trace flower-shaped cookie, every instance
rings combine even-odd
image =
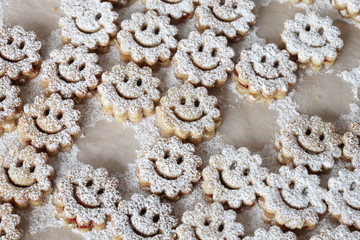
[[[350,131],[344,134],[343,139],[344,146],[343,150],[343,154],[347,159],[351,160],[351,163],[354,168],[360,168],[360,123],[358,122],[352,122],[349,128]]]
[[[14,130],[16,125],[16,120],[20,117],[22,110],[22,104],[23,106],[22,100],[20,97],[20,88],[17,86],[11,84],[11,80],[6,76],[0,78],[0,135],[4,132],[9,132]]]
[[[196,26],[199,31],[203,31],[207,29],[211,29],[218,35],[224,35],[229,39],[236,40],[240,40],[244,36],[248,35],[251,29],[250,25],[254,23],[256,18],[255,14],[253,12],[255,8],[255,2],[248,0],[199,0],[200,6],[196,10],[195,15],[196,13],[197,22]]]
[[[57,193],[55,197],[56,213],[58,217],[63,219],[66,225],[71,227],[75,227],[80,231],[86,232],[92,229],[101,230],[105,227],[107,218],[112,212],[116,211],[117,205],[120,202],[121,198],[117,190],[119,183],[117,179],[109,176],[107,170],[103,168],[99,168],[95,169],[89,165],[78,169],[70,170],[67,174],[66,178],[60,181],[57,186]]]
[[[94,53],[89,53],[87,47],[83,45],[78,47],[69,44],[64,46],[62,50],[53,50],[50,54],[50,59],[44,62],[42,70],[41,81],[43,85],[47,88],[48,93],[59,93],[64,98],[71,98],[76,97],[80,99],[92,96],[95,92],[95,90],[100,81],[99,79],[103,70],[98,64],[98,55]]]
[[[359,231],[355,231],[351,232],[345,225],[339,225],[339,226],[333,229],[325,228],[321,229],[321,232],[318,234],[311,237],[310,240],[353,240],[357,239],[356,240],[360,239],[360,233]]]
[[[151,10],[156,11],[159,15],[163,15],[168,16],[173,20],[178,23],[181,19],[182,20],[191,18],[195,9],[195,4],[193,4],[199,0],[142,0],[142,1],[145,5],[146,10]]]
[[[80,136],[80,129],[79,122],[81,115],[80,111],[74,109],[74,102],[70,99],[63,100],[59,94],[55,93],[48,97],[42,96],[35,97],[34,103],[25,105],[24,110],[24,114],[19,121],[19,131],[22,136],[22,141],[23,145],[31,145],[38,149],[45,149],[50,154],[56,154],[61,149],[68,150],[72,147],[73,138],[76,138]]]
[[[135,240],[140,240],[144,239],[153,240],[167,239],[168,240],[175,239],[175,228],[177,224],[177,221],[171,213],[172,212],[170,204],[161,203],[159,197],[155,195],[150,195],[147,197],[138,194],[134,194],[129,202],[124,200],[120,202],[117,212],[111,216],[113,227],[113,235],[114,239]]]
[[[297,13],[294,20],[286,20],[283,33],[281,34],[282,40],[286,46],[286,48],[291,55],[297,56],[297,60],[300,64],[301,67],[311,67],[312,70],[316,71],[321,69],[323,65],[327,66],[331,66],[336,59],[344,45],[343,40],[339,37],[341,33],[338,27],[334,26],[332,20],[328,17],[321,17],[314,12],[311,12],[307,14]]]
[[[36,41],[36,37],[35,33],[31,31],[27,32],[20,26],[8,27],[4,25],[0,27],[0,77],[5,75],[9,77],[13,80],[17,80],[21,77],[32,78],[37,77],[41,62],[40,50],[42,46],[40,41]]]
[[[351,18],[357,22],[359,22],[360,24],[360,2],[357,0],[330,0],[330,2],[334,8],[338,10],[341,15],[345,18]]]
[[[263,186],[268,174],[267,169],[260,167],[262,160],[259,155],[251,155],[248,149],[243,147],[237,150],[229,147],[224,149],[220,155],[211,156],[209,162],[209,166],[204,169],[202,173],[203,178],[202,187],[203,191],[210,197],[212,201],[220,202],[227,205],[228,207],[237,209],[241,207],[243,203],[246,205],[251,205],[255,203],[256,198],[259,188]]]
[[[297,238],[294,232],[289,231],[285,233],[284,234],[278,226],[272,226],[268,231],[263,228],[256,229],[253,237],[249,237],[249,236],[246,237],[242,240],[296,240]]]
[[[287,164],[291,162],[296,166],[300,165],[307,166],[313,173],[332,168],[334,164],[334,159],[340,158],[342,153],[340,146],[342,142],[341,136],[335,133],[335,127],[332,123],[324,122],[319,116],[313,116],[301,115],[294,121],[285,126],[281,131],[280,138],[276,146],[280,152],[279,162]]]
[[[236,221],[236,215],[235,211],[231,210],[224,210],[223,206],[217,202],[210,204],[206,204],[199,203],[195,205],[194,211],[188,211],[183,214],[182,220],[182,224],[177,227],[176,232],[179,240],[195,240],[199,239],[216,240],[238,240],[244,233],[244,229],[242,225]]]
[[[283,225],[291,229],[301,229],[304,227],[311,229],[315,228],[319,220],[319,215],[324,214],[326,211],[327,207],[323,200],[326,190],[320,187],[320,178],[316,175],[309,175],[306,169],[302,166],[292,169],[288,166],[280,167],[279,174],[271,173],[267,179],[267,187],[262,188],[260,195],[259,205],[264,211],[264,220],[275,220],[278,224]]]
[[[61,38],[64,43],[71,43],[76,46],[84,45],[91,50],[95,50],[99,47],[102,50],[106,50],[109,45],[111,40],[116,34],[118,30],[116,23],[118,19],[118,14],[112,10],[113,8],[112,4],[108,2],[101,2],[98,0],[89,0],[85,1],[75,1],[72,3],[65,6],[64,9],[66,15],[59,20],[59,26],[61,29]]]
[[[209,140],[215,135],[215,131],[221,122],[220,111],[217,106],[217,97],[208,95],[207,89],[203,87],[195,87],[189,83],[185,83],[181,86],[168,89],[167,96],[162,97],[160,101],[161,105],[156,108],[157,118],[161,125],[165,133],[175,135],[182,139],[188,139],[193,142],[197,143],[203,140]]]
[[[349,226],[353,225],[360,230],[360,169],[355,169],[354,171],[350,171],[342,168],[339,172],[339,177],[333,177],[329,179],[328,184],[329,191],[325,194],[325,200],[328,205],[329,211],[332,216],[337,219],[343,224]]]
[[[257,101],[270,102],[274,99],[281,99],[286,96],[291,85],[295,84],[297,79],[295,72],[297,69],[297,64],[289,59],[290,57],[289,53],[285,50],[280,50],[276,44],[269,44],[262,46],[258,44],[254,44],[251,50],[245,50],[241,52],[240,60],[235,68],[236,70],[232,76],[237,83],[236,89],[241,93],[246,94],[247,99],[251,102]]]
[[[5,203],[0,205],[0,218],[1,220],[0,225],[1,239],[4,240],[20,240],[22,237],[22,232],[19,228],[20,223],[21,219],[19,215],[13,213],[14,208],[13,207],[10,203]]]
[[[234,70],[234,64],[231,59],[234,55],[234,50],[230,47],[228,47],[226,38],[222,36],[216,36],[214,32],[210,30],[207,30],[201,34],[195,31],[191,32],[188,39],[181,40],[178,45],[178,50],[175,55],[173,61],[175,65],[175,73],[177,77],[193,84],[194,85],[201,85],[207,87],[211,87],[224,84],[228,77],[228,74]]]
[[[37,153],[35,148],[31,146],[28,146],[21,150],[17,148],[12,148],[8,154],[4,156],[0,156],[0,196],[3,201],[15,203],[17,207],[22,208],[27,207],[29,203],[32,206],[39,206],[42,202],[43,195],[51,190],[51,179],[54,173],[54,168],[47,164],[48,158],[46,153]]]
[[[313,3],[315,1],[313,0],[289,0],[291,3],[296,4],[302,2],[306,4],[310,4],[309,5]]]
[[[125,66],[117,65],[113,67],[112,71],[106,72],[102,75],[102,83],[98,88],[99,93],[98,98],[102,105],[104,112],[109,115],[113,114],[116,120],[120,122],[124,121],[128,119],[134,122],[139,122],[142,118],[154,114],[155,110],[155,105],[160,99],[161,95],[158,89],[160,85],[160,80],[157,78],[152,76],[152,72],[150,68],[146,67],[140,68],[134,62],[130,62]]]
[[[202,162],[201,158],[194,154],[195,148],[191,143],[183,144],[181,140],[175,136],[170,138],[160,138],[149,148],[144,149],[142,157],[137,163],[137,175],[144,190],[157,194],[162,194],[171,199],[178,199],[181,195],[190,194],[193,188],[193,183],[199,182],[201,175],[198,169],[201,166]]]
[[[177,46],[177,41],[175,38],[178,32],[177,27],[170,25],[170,18],[166,16],[159,16],[155,11],[149,11],[146,13],[133,13],[130,19],[122,21],[121,26],[122,30],[117,34],[117,46],[121,54],[121,56],[126,62],[131,60],[139,64],[145,63],[151,66],[156,65],[154,64],[159,63],[163,66],[167,66],[170,61],[171,57]]]

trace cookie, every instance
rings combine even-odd
[[[49,193],[51,189],[51,180],[54,174],[54,168],[47,164],[48,160],[47,154],[43,153],[37,153],[35,148],[31,146],[28,146],[23,149],[13,148],[4,156],[0,156],[0,196],[2,201],[15,203],[18,208],[26,208],[29,204],[34,207],[38,206],[42,203],[42,199],[44,195]]]
[[[217,105],[217,97],[209,95],[207,89],[203,87],[195,87],[189,83],[184,83],[182,86],[170,88],[167,93],[167,96],[162,97],[160,101],[161,105],[156,108],[156,112],[158,121],[162,127],[163,131],[167,134],[175,135],[184,140],[189,140],[194,143],[198,143],[204,140],[209,140],[215,135],[215,131],[221,122],[220,112]]]
[[[324,198],[328,206],[330,214],[335,218],[345,225],[350,226],[354,226],[360,231],[360,191],[360,170],[356,168],[353,172],[345,169],[341,169],[338,174],[340,176],[330,178],[328,182],[328,186],[329,190],[326,194]]]
[[[20,221],[21,221],[20,216],[14,213],[13,212],[14,209],[10,203],[5,203],[0,205],[0,215],[1,221],[0,225],[1,237],[2,240],[18,240],[22,239],[23,234],[21,230],[19,229]]]
[[[109,176],[107,170],[103,168],[99,168],[95,169],[90,166],[85,166],[78,169],[73,169],[68,172],[66,177],[57,184],[57,192],[55,196],[54,202],[56,209],[56,216],[64,221],[65,225],[77,229],[82,232],[86,232],[93,229],[97,230],[101,230],[105,227],[107,218],[115,211],[118,203],[120,202],[121,198],[117,190],[119,183],[117,179]]]
[[[268,169],[259,166],[262,164],[262,158],[258,155],[251,155],[248,149],[243,147],[237,150],[233,148],[228,147],[223,149],[222,154],[211,156],[209,162],[209,166],[205,168],[202,172],[203,181],[201,186],[204,192],[209,198],[212,201],[219,202],[226,205],[226,206],[234,209],[238,209],[243,205],[251,205],[255,204],[258,189],[263,186],[268,174]]]
[[[61,30],[61,38],[64,43],[71,43],[76,46],[84,45],[91,50],[98,50],[101,52],[107,51],[112,39],[116,35],[118,28],[116,24],[118,20],[118,15],[115,11],[114,13],[112,4],[108,2],[101,2],[98,0],[86,0],[82,1],[76,1],[63,7],[64,8],[65,16],[60,18],[59,22],[59,26]]]
[[[178,45],[178,50],[175,55],[173,61],[175,68],[175,73],[176,77],[197,86],[200,85],[210,88],[211,87],[222,85],[226,82],[229,73],[233,71],[234,67],[234,64],[231,59],[234,55],[234,50],[230,47],[228,47],[226,38],[221,36],[216,36],[214,32],[210,30],[207,30],[201,34],[195,31],[190,33],[188,39],[181,40]]]
[[[100,77],[102,72],[102,68],[98,63],[98,55],[94,53],[89,53],[87,47],[83,45],[78,47],[76,47],[70,44],[66,44],[62,50],[53,50],[50,54],[50,59],[44,62],[42,70],[41,81],[45,87],[48,94],[59,93],[64,99],[73,98],[77,101],[84,98],[88,98],[94,95],[96,88],[100,82]]]
[[[214,240],[218,239],[227,240],[235,240],[239,239],[244,233],[244,229],[242,225],[236,221],[236,215],[235,211],[231,210],[224,210],[223,206],[218,202],[210,204],[196,203],[194,211],[187,211],[183,214],[182,219],[182,224],[177,227],[176,232],[179,240],[190,240],[203,239]]]
[[[319,116],[313,116],[301,115],[295,120],[282,128],[279,141],[276,143],[276,147],[280,152],[278,162],[288,164],[292,162],[295,166],[306,166],[313,172],[320,172],[324,170],[331,169],[334,164],[334,159],[340,158],[342,154],[341,147],[340,149],[342,143],[341,136],[335,132],[335,127],[332,123],[324,122]]]
[[[345,18],[351,18],[357,22],[359,22],[360,24],[360,2],[357,0],[330,0],[330,2],[334,8],[338,10],[341,16],[342,16]]]
[[[160,82],[158,78],[152,76],[152,72],[150,68],[146,67],[140,68],[134,62],[130,62],[125,66],[117,65],[113,67],[112,71],[106,72],[102,75],[102,83],[98,88],[98,98],[102,105],[104,112],[109,115],[113,115],[117,121],[122,122],[128,119],[133,122],[139,122],[145,117],[152,116],[155,112],[155,105],[159,102],[161,95],[159,90]]]
[[[59,94],[55,93],[48,97],[40,96],[35,97],[34,103],[25,105],[24,110],[24,114],[19,121],[19,131],[21,134],[21,140],[23,145],[31,145],[38,149],[44,149],[51,155],[57,154],[60,149],[66,150],[70,150],[74,138],[79,137],[81,133],[79,123],[81,115],[80,111],[74,109],[74,102],[70,99],[63,100]]]
[[[267,179],[267,186],[260,190],[259,206],[264,210],[263,219],[266,221],[274,221],[280,225],[284,225],[288,228],[293,229],[300,229],[305,228],[310,229],[314,229],[319,221],[319,215],[325,214],[327,207],[323,200],[326,190],[320,187],[320,179],[317,175],[309,174],[304,166],[299,166],[293,169],[288,166],[280,167],[279,174],[271,173]]]
[[[292,3],[293,4],[297,4],[301,2],[309,5],[313,3],[315,1],[313,0],[289,0],[291,4]]]
[[[248,236],[242,239],[245,240],[296,240],[297,238],[294,232],[288,231],[284,233],[278,226],[272,226],[268,231],[263,228],[256,229],[253,237]]]
[[[0,28],[0,76],[7,76],[13,80],[21,83],[24,82],[24,78],[35,78],[38,74],[40,68],[41,62],[40,49],[41,51],[42,46],[41,42],[36,40],[37,36],[33,31],[26,32],[23,27],[19,26],[10,27],[3,25]]]
[[[159,197],[155,195],[149,195],[148,197],[138,194],[134,194],[129,201],[120,201],[117,213],[112,215],[113,237],[116,240],[133,240],[152,239],[150,240],[165,239],[170,240],[175,238],[175,233],[174,229],[177,224],[177,219],[170,213],[172,212],[170,204],[161,203]]]
[[[195,14],[197,20],[196,25],[197,29],[201,32],[205,31],[207,29],[213,30],[217,35],[222,35],[226,36],[229,40],[239,40],[243,37],[247,35],[251,30],[251,26],[255,21],[256,17],[254,13],[255,5],[254,1],[246,0],[199,0],[200,5],[197,8]]]
[[[247,100],[251,102],[260,101],[267,103],[271,103],[272,101],[285,98],[291,86],[296,83],[297,77],[295,73],[297,69],[297,64],[291,60],[289,53],[285,50],[280,50],[276,44],[268,44],[264,46],[255,43],[250,50],[244,50],[241,52],[240,59],[235,68],[233,78],[237,84],[236,88],[239,93],[246,95]]]
[[[340,53],[344,45],[343,40],[339,37],[341,33],[338,27],[334,26],[332,20],[328,17],[322,17],[314,12],[310,12],[306,14],[297,13],[294,20],[287,20],[284,26],[284,30],[281,35],[283,44],[285,44],[286,48],[291,55],[296,57],[300,67],[305,68],[310,67],[314,72],[319,70],[324,66],[331,66],[335,61],[337,57]]]
[[[356,231],[351,232],[345,225],[339,225],[339,226],[333,229],[325,228],[321,229],[321,232],[318,234],[311,237],[310,240],[340,240],[338,239],[345,240],[353,240],[360,239],[360,232]]]
[[[170,138],[160,138],[150,147],[143,150],[142,158],[137,161],[137,178],[138,176],[142,188],[146,191],[160,195],[163,194],[168,198],[176,201],[180,196],[190,194],[193,189],[193,184],[199,181],[201,177],[200,171],[198,169],[202,163],[201,157],[194,155],[195,148],[191,143],[183,144],[180,139],[174,136]]]
[[[121,26],[122,30],[117,35],[117,47],[121,53],[121,56],[124,61],[133,61],[140,65],[145,63],[150,66],[157,64],[164,66],[168,65],[173,54],[177,46],[177,41],[175,37],[178,32],[177,27],[170,25],[170,18],[165,16],[160,16],[154,11],[149,11],[146,13],[133,13],[130,19],[122,21]]]
[[[352,122],[349,128],[349,132],[345,133],[343,137],[343,141],[344,145],[343,150],[343,154],[345,158],[351,161],[351,163],[352,167],[356,168],[360,168],[360,123],[358,122]]]
[[[22,111],[23,102],[20,96],[20,89],[18,86],[12,85],[9,77],[4,76],[0,78],[0,135],[4,132],[10,132],[14,130],[16,126],[17,120],[21,115]]]
[[[142,0],[142,1],[145,6],[146,10],[150,10],[155,11],[160,15],[169,16],[172,20],[172,21],[177,23],[181,21],[182,20],[184,20],[192,18],[193,13],[195,9],[195,3],[199,1],[197,0]]]

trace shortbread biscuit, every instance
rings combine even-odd
[[[360,168],[360,123],[358,122],[352,122],[349,128],[349,132],[345,133],[343,137],[344,148],[343,149],[343,154],[346,158],[350,160],[351,162],[352,167],[356,168]]]
[[[345,225],[350,226],[355,226],[359,231],[360,229],[360,169],[355,169],[354,171],[350,171],[345,169],[341,169],[338,174],[340,176],[330,178],[328,182],[328,186],[329,190],[325,196],[325,200],[328,206],[330,214],[335,218]]]
[[[25,80],[21,78],[35,78],[38,74],[40,68],[41,62],[40,49],[41,51],[42,46],[41,42],[36,40],[37,36],[33,31],[26,32],[23,27],[19,26],[10,27],[3,25],[0,28],[0,77],[5,75],[18,82],[20,81],[21,83]]]
[[[80,111],[74,109],[74,102],[70,99],[63,100],[59,94],[55,93],[48,97],[42,96],[36,96],[33,103],[25,105],[24,110],[24,114],[19,121],[19,131],[21,134],[22,145],[31,145],[38,149],[45,149],[50,154],[57,154],[60,149],[66,150],[70,150],[74,138],[79,137],[81,133],[79,123],[81,115]]]
[[[320,17],[316,12],[310,12],[306,14],[297,13],[294,20],[287,20],[284,26],[284,30],[281,35],[283,44],[285,44],[286,48],[291,55],[296,57],[300,67],[305,68],[310,67],[314,72],[319,70],[324,66],[331,66],[335,61],[337,57],[340,53],[344,45],[343,40],[339,37],[341,33],[338,27],[334,26],[332,20],[328,17]]]
[[[17,86],[11,84],[11,79],[6,76],[0,78],[0,135],[4,132],[10,132],[14,130],[16,126],[17,120],[21,115],[22,111],[23,102],[20,96],[20,88]]]
[[[289,53],[285,50],[280,50],[276,44],[268,44],[264,46],[255,43],[250,50],[241,51],[240,60],[236,66],[233,78],[237,83],[236,89],[240,93],[246,95],[247,100],[251,102],[260,101],[270,103],[274,100],[285,98],[291,86],[296,83],[297,77],[295,73],[297,69],[297,64],[291,60]]]
[[[279,174],[271,173],[267,179],[267,186],[260,190],[259,206],[264,210],[263,219],[266,221],[275,221],[279,224],[291,229],[300,229],[305,228],[310,229],[314,229],[319,221],[319,215],[325,214],[327,207],[323,200],[326,190],[320,187],[320,178],[316,175],[308,174],[307,170],[303,166],[299,166],[292,170],[289,166],[280,167]]]
[[[258,155],[251,155],[248,149],[243,147],[237,150],[233,148],[228,147],[223,149],[222,154],[213,156],[210,157],[209,164],[202,172],[203,181],[201,186],[206,195],[209,196],[210,200],[222,203],[228,207],[236,209],[240,208],[242,204],[249,205],[255,204],[256,198],[259,188],[262,188],[268,175],[268,169],[261,167],[262,161],[261,157]]]
[[[182,219],[182,224],[177,227],[176,232],[179,240],[187,240],[206,239],[213,240],[217,239],[228,240],[235,240],[239,239],[244,233],[244,229],[242,225],[236,221],[236,215],[235,211],[231,210],[224,210],[223,206],[218,202],[210,204],[196,203],[194,211],[187,211],[183,214]]]
[[[172,212],[170,204],[161,203],[159,197],[155,195],[149,195],[148,197],[138,194],[134,194],[129,201],[122,200],[119,204],[118,211],[111,216],[113,228],[113,236],[115,240],[138,240],[147,239],[156,240],[165,239],[170,240],[176,237],[174,228],[176,227],[177,221],[171,212]]]
[[[133,13],[130,19],[122,21],[121,26],[122,30],[117,35],[117,47],[121,53],[122,60],[128,61],[132,60],[138,64],[146,63],[148,65],[153,66],[158,63],[163,66],[168,65],[173,54],[177,46],[177,41],[175,37],[178,32],[177,27],[170,25],[170,18],[166,16],[160,16],[154,11],[149,11],[146,13]]]
[[[162,97],[160,101],[161,104],[156,109],[157,118],[163,129],[166,134],[171,134],[177,136],[183,140],[188,139],[194,143],[198,143],[204,140],[209,140],[215,135],[215,131],[221,122],[220,112],[217,105],[217,97],[209,95],[207,89],[203,87],[195,87],[189,83],[184,83],[182,86],[170,88],[167,93],[167,96]]]
[[[333,229],[325,228],[321,229],[321,232],[318,234],[311,237],[310,240],[356,240],[360,239],[360,233],[359,231],[355,231],[351,232],[345,225],[339,225],[339,226]]]
[[[91,50],[95,50],[97,49],[101,52],[105,52],[110,44],[111,40],[116,34],[118,30],[117,23],[118,19],[118,15],[115,11],[114,13],[112,4],[108,2],[101,2],[98,0],[88,0],[84,1],[76,1],[64,7],[65,16],[59,19],[59,26],[61,30],[61,38],[64,43],[71,43],[76,46],[84,45]]]
[[[300,3],[301,2],[309,5],[313,3],[315,1],[313,0],[289,0],[291,3],[296,4]]]
[[[5,203],[0,205],[0,217],[1,221],[0,225],[1,237],[2,240],[18,240],[22,239],[23,234],[19,227],[21,219],[19,215],[13,213],[14,208],[13,207],[10,203]]]
[[[78,169],[73,169],[68,172],[66,177],[57,184],[57,192],[54,201],[56,208],[56,213],[57,217],[63,219],[65,224],[70,227],[75,228],[82,232],[86,232],[92,229],[101,230],[105,227],[107,219],[116,209],[118,204],[121,200],[121,198],[117,190],[119,183],[117,179],[109,176],[107,170],[104,168],[99,168],[95,169],[90,166],[85,166]]]
[[[288,231],[284,233],[278,226],[272,226],[268,231],[263,228],[256,229],[253,237],[248,236],[242,239],[245,240],[296,240],[297,238],[294,232]]]
[[[201,166],[202,162],[200,157],[194,154],[195,148],[191,143],[183,144],[179,138],[174,136],[170,138],[160,138],[150,147],[143,150],[142,158],[137,161],[137,174],[142,188],[146,191],[157,194],[164,194],[168,199],[177,200],[182,195],[186,195],[191,193],[193,189],[193,184],[199,181],[201,177],[200,171],[197,169]]]
[[[106,72],[102,75],[102,83],[98,88],[98,98],[106,115],[113,115],[117,121],[122,122],[128,119],[133,122],[139,122],[145,117],[153,115],[155,111],[155,105],[159,102],[161,95],[159,89],[160,83],[160,79],[153,77],[151,69],[147,67],[139,68],[134,62],[130,62],[125,66],[117,65],[113,67],[112,71]]]
[[[296,120],[283,127],[280,134],[280,138],[275,146],[280,152],[278,159],[278,162],[288,164],[292,162],[295,166],[303,165],[308,167],[311,172],[319,172],[323,170],[331,169],[334,164],[334,160],[341,157],[342,152],[340,147],[342,143],[341,136],[335,132],[335,127],[332,123],[324,122],[319,116],[314,116],[300,115]]]
[[[228,74],[234,70],[234,64],[231,59],[234,55],[234,50],[230,47],[228,47],[226,38],[221,36],[216,36],[214,32],[210,30],[207,30],[201,34],[195,31],[190,33],[188,39],[181,40],[178,45],[178,50],[175,55],[173,61],[175,68],[175,76],[194,85],[201,85],[209,88],[210,87],[218,86],[224,84],[228,77]]]
[[[64,46],[62,50],[53,50],[50,54],[50,59],[46,60],[43,65],[41,79],[42,84],[45,86],[48,94],[59,93],[64,99],[71,98],[76,98],[76,100],[93,96],[95,93],[96,88],[100,82],[100,77],[102,72],[102,68],[98,63],[98,55],[94,53],[89,53],[87,47],[83,45],[78,47],[76,47],[70,44]]]
[[[199,0],[200,6],[197,8],[195,13],[197,21],[196,24],[197,29],[201,32],[207,29],[213,30],[217,35],[223,35],[232,40],[239,40],[243,37],[247,35],[251,30],[251,26],[255,21],[256,17],[254,13],[255,5],[254,1],[248,0]]]
[[[360,24],[360,2],[357,0],[330,0],[330,2],[334,8],[338,10],[341,16],[342,16],[345,18],[351,18],[357,22],[359,22]]]
[[[199,1],[197,0],[142,0],[143,4],[144,4],[146,9],[155,11],[160,15],[162,15],[170,17],[173,21],[174,22],[179,22],[182,20],[184,20],[192,18],[193,13],[195,9],[195,3]]]

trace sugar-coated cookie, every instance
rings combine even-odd
[[[23,234],[19,227],[21,220],[20,216],[14,213],[13,212],[14,208],[13,207],[10,203],[5,203],[0,205],[0,216],[1,220],[0,224],[1,238],[3,240],[18,240],[22,239]]]
[[[259,228],[255,230],[254,235],[253,237],[248,236],[242,239],[245,240],[295,240],[297,239],[296,234],[290,231],[285,232],[285,233],[277,226],[272,226],[268,231],[263,228]]]
[[[360,238],[360,233],[359,231],[355,231],[351,232],[345,225],[340,225],[337,227],[332,229],[328,228],[325,228],[321,229],[320,233],[311,237],[310,240],[355,240],[359,240]]]

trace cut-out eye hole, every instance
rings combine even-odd
[[[177,160],[177,164],[181,164],[183,161],[183,157],[179,157]]]
[[[142,85],[142,81],[143,80],[139,79],[136,84],[138,85],[136,86],[141,86]]]
[[[309,136],[311,133],[312,132],[311,129],[307,129],[306,134],[307,135]]]
[[[319,28],[318,31],[319,35],[323,35],[324,31],[324,29],[323,28]]]
[[[352,182],[350,186],[350,191],[354,191],[356,187],[356,182]]]
[[[101,13],[98,13],[96,16],[96,20],[98,20],[102,17]]]
[[[93,181],[91,180],[87,182],[86,187],[91,187],[93,185]]]
[[[104,193],[104,189],[101,189],[97,191],[97,194],[100,195]]]
[[[308,193],[308,189],[309,188],[305,187],[302,192],[302,195],[307,195]]]
[[[20,168],[21,167],[23,166],[23,161],[19,161],[18,163],[17,161],[16,167]]]
[[[211,53],[212,58],[213,57],[216,57],[217,55],[217,50],[215,49],[213,49]]]
[[[207,219],[206,219],[204,224],[205,226],[209,226],[211,224],[211,220]]]
[[[237,4],[233,4],[232,8],[235,9],[237,9],[238,5]]]
[[[199,107],[200,103],[200,102],[197,98],[194,103],[195,107]]]
[[[203,45],[200,45],[198,49],[198,52],[203,52]]]
[[[63,116],[63,113],[58,113],[56,117],[58,120],[61,120]]]
[[[29,169],[30,173],[33,173],[35,171],[36,167],[34,166],[33,166]]]
[[[156,223],[159,221],[160,217],[159,215],[155,215],[152,220],[155,224]]]
[[[220,6],[223,6],[225,4],[225,0],[220,0]]]
[[[157,35],[158,35],[160,30],[157,26],[154,31],[154,34]]]
[[[129,80],[127,76],[125,76],[124,81],[126,84]]]
[[[11,37],[7,40],[7,44],[10,45],[13,43],[14,39]]]
[[[140,211],[140,215],[143,216],[145,215],[147,211],[146,208],[144,208]]]
[[[170,156],[170,155],[169,151],[166,151],[164,155],[164,159],[168,159]]]
[[[279,66],[279,61],[275,61],[274,66],[274,68],[278,68]]]
[[[321,142],[322,141],[323,141],[325,137],[324,133],[323,135],[322,133],[319,138]]]
[[[222,224],[218,227],[218,231],[221,232],[224,230],[224,224]]]
[[[4,95],[0,97],[0,102],[4,101],[6,99],[6,95],[5,97]]]
[[[250,169],[247,168],[243,170],[243,174],[244,176],[248,176],[250,172]]]
[[[289,185],[290,190],[291,189],[294,189],[295,188],[295,184],[292,180]]]
[[[141,31],[145,31],[147,28],[148,27],[146,23],[144,23],[141,27]]]
[[[79,71],[81,71],[85,69],[85,65],[84,64],[80,66]]]
[[[236,161],[235,163],[234,161],[230,167],[230,170],[232,170],[236,169],[237,165]]]
[[[311,26],[309,25],[308,24],[305,28],[306,31],[310,31],[311,30]]]
[[[261,58],[261,62],[264,63],[266,62],[266,56],[264,56]]]
[[[186,99],[185,98],[181,98],[180,103],[182,104],[180,105],[185,105],[186,103]]]
[[[51,109],[47,108],[44,113],[45,116],[48,116],[50,112],[50,110]]]
[[[74,59],[70,59],[68,63],[70,65],[74,63]]]
[[[19,49],[22,49],[20,50],[24,49],[25,45],[25,42],[22,41],[19,46]]]

